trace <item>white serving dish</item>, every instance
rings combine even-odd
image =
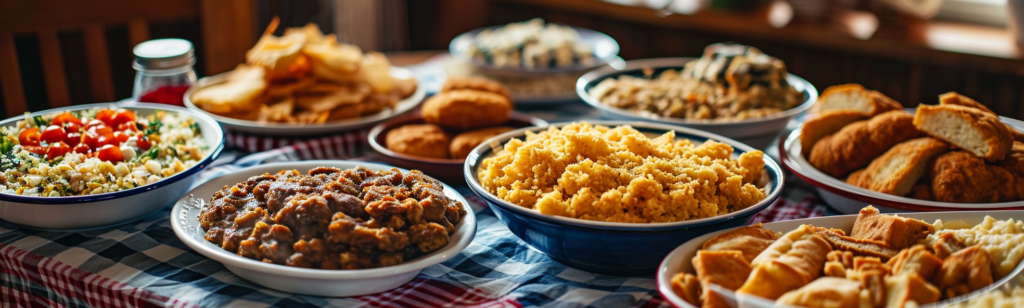
[[[462,34],[453,39],[449,45],[449,52],[454,58],[471,64],[475,66],[493,73],[500,73],[516,75],[529,74],[544,74],[574,72],[580,72],[599,67],[617,59],[620,48],[617,42],[606,34],[592,30],[569,26],[578,33],[583,44],[591,46],[593,51],[593,62],[587,65],[576,65],[564,67],[551,67],[532,69],[528,69],[520,67],[501,67],[475,59],[466,52],[473,43],[477,34],[485,30],[501,28],[502,25],[476,29]]]
[[[601,103],[598,99],[589,94],[588,90],[607,78],[615,78],[621,75],[634,74],[645,68],[649,68],[657,70],[668,69],[680,69],[688,62],[696,58],[679,57],[675,58],[655,58],[625,61],[625,66],[608,66],[593,70],[579,78],[576,85],[576,93],[584,102],[600,111],[602,119],[656,122],[693,128],[724,136],[747,144],[755,148],[762,149],[769,145],[780,132],[784,130],[789,121],[812,106],[817,101],[818,93],[814,86],[800,77],[790,74],[786,78],[787,82],[797,90],[803,92],[805,96],[805,101],[799,105],[790,109],[764,117],[732,122],[720,122],[704,120],[693,120],[656,116],[647,116]]]
[[[204,87],[225,82],[230,72],[220,74],[200,79],[184,93],[183,101],[186,107],[197,112],[210,116],[222,125],[226,130],[248,133],[253,135],[287,137],[305,137],[343,132],[372,126],[380,122],[404,113],[418,106],[425,96],[425,89],[418,84],[414,93],[410,96],[401,100],[393,109],[386,109],[378,113],[362,117],[328,122],[321,124],[301,124],[269,123],[231,118],[208,112],[194,105],[190,98],[193,93]],[[398,67],[392,67],[390,73],[392,77],[405,79],[415,77],[412,71]]]
[[[709,238],[732,230],[728,229],[703,235],[695,238],[681,245],[665,257],[658,270],[656,280],[658,291],[665,300],[675,307],[695,307],[683,300],[672,291],[671,284],[672,276],[680,272],[695,273],[690,261]],[[1002,220],[1012,218],[1018,220],[1024,220],[1024,211],[968,211],[964,212],[947,212],[913,213],[899,214],[903,216],[918,219],[931,223],[939,219],[945,221],[962,220],[973,225],[982,222],[985,216],[992,216],[997,219]],[[762,224],[766,228],[773,231],[786,233],[796,229],[803,224],[811,224],[818,227],[837,228],[850,232],[858,215],[844,215],[793,220]],[[967,300],[1010,283],[1016,283],[1016,279],[1024,269],[1023,261],[1008,275],[988,286],[962,296],[923,306],[924,307],[939,307]],[[738,295],[732,292],[718,293],[731,301],[734,307],[778,307],[773,302],[752,296]]]
[[[104,107],[112,107],[129,109],[141,116],[149,115],[157,110],[161,110],[182,113],[191,115],[200,128],[203,137],[209,147],[204,157],[195,166],[157,182],[127,190],[93,195],[58,197],[33,197],[0,193],[0,219],[19,225],[40,229],[68,231],[106,226],[137,219],[163,208],[182,195],[192,186],[199,171],[208,166],[221,154],[224,146],[223,132],[218,124],[210,117],[184,108],[168,105],[129,102],[131,103],[107,103],[80,105],[46,110],[27,115],[34,116]],[[12,126],[26,117],[24,115],[0,121],[0,126]]]
[[[450,259],[467,247],[475,235],[476,227],[476,218],[467,200],[446,184],[444,194],[462,203],[467,212],[462,221],[455,225],[457,230],[450,238],[448,245],[436,251],[398,265],[380,268],[353,270],[325,270],[300,268],[262,262],[242,257],[227,251],[204,239],[205,232],[200,226],[198,219],[201,212],[215,192],[227,185],[234,185],[256,175],[294,169],[304,172],[316,167],[325,166],[346,169],[362,166],[372,170],[389,170],[394,167],[371,163],[331,160],[273,163],[246,168],[212,179],[194,189],[177,201],[172,211],[171,220],[173,231],[188,247],[205,256],[223,264],[226,268],[240,277],[265,287],[293,293],[333,297],[352,296],[377,293],[396,288],[412,280],[422,269]]]
[[[880,193],[848,184],[844,181],[830,176],[812,166],[802,153],[800,138],[803,126],[802,125],[780,139],[779,149],[780,159],[783,165],[797,176],[814,186],[816,190],[826,203],[841,213],[848,214],[857,214],[861,208],[871,204],[883,212],[893,213],[900,212],[927,211],[960,211],[1024,209],[1024,201],[973,204],[930,201]],[[1024,122],[1004,117],[1000,117],[1002,121],[1015,127],[1019,130],[1024,127]],[[907,113],[914,113],[917,109],[907,108]]]

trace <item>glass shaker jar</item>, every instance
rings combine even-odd
[[[137,71],[134,82],[133,99],[138,102],[160,103],[183,106],[183,97],[186,90],[195,83],[197,78],[193,68],[196,61],[192,43],[186,40],[172,38],[146,41],[134,47],[133,51],[135,58],[133,66]]]

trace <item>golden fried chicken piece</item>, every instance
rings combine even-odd
[[[984,159],[990,162],[997,162],[1003,159],[1012,147],[1013,137],[1009,130],[998,117],[975,108],[956,105],[942,105],[936,106],[920,105],[913,121],[915,127],[933,137],[941,139]]]
[[[713,283],[729,290],[734,290],[742,286],[747,279],[751,271],[751,265],[744,258],[742,252],[733,250],[717,251],[713,251],[699,250],[692,261],[694,267],[701,284],[702,289],[709,290],[708,285]],[[700,298],[703,307],[729,307],[721,298],[709,291],[704,291]]]
[[[777,299],[776,304],[790,305],[804,307],[819,307],[852,308],[860,307],[860,300],[861,284],[856,281],[832,277],[822,277],[796,290],[788,292]]]
[[[857,177],[852,175],[847,179],[847,183],[863,188],[883,193],[901,196],[908,194],[921,177],[926,173],[927,165],[934,157],[948,150],[950,145],[934,138],[924,137],[906,141],[896,145],[879,157],[872,161],[863,173],[857,173]]]
[[[775,233],[765,228],[759,223],[758,224],[740,227],[725,233],[713,237],[704,243],[702,250],[737,250],[742,252],[745,259],[749,262],[753,261],[755,257],[771,245],[778,237]]]
[[[869,117],[859,110],[830,110],[814,116],[803,124],[800,136],[802,154],[806,157],[810,155],[811,150],[816,142],[822,138],[838,131],[847,125],[854,122],[862,120]]]
[[[919,276],[915,275],[899,275],[897,276],[890,276],[885,278],[886,292],[886,302],[885,307],[898,308],[904,308],[908,302],[912,301],[919,305],[929,304],[938,301],[941,297],[940,290]]]
[[[974,246],[955,252],[945,259],[941,267],[932,280],[944,294],[948,298],[954,297],[965,294],[968,292],[977,290],[993,283],[992,262],[988,253],[979,246]]]
[[[1018,141],[1014,141],[1010,151],[1004,159],[997,164],[999,166],[1018,177],[1024,177],[1024,142]]]
[[[975,108],[987,113],[997,116],[999,115],[984,105],[970,98],[955,92],[948,92],[939,96],[940,105],[957,105]],[[1004,123],[1008,130],[1013,136],[1014,140],[1024,142],[1024,134],[1011,125]]]
[[[929,281],[943,264],[942,259],[938,258],[923,245],[915,245],[908,249],[905,249],[888,261],[887,265],[892,269],[892,275],[915,274]]]
[[[854,224],[850,237],[866,239],[883,242],[897,249],[903,249],[911,246],[935,231],[934,227],[930,224],[920,220],[901,217],[894,215],[884,215],[871,205],[860,210],[858,217]]]
[[[808,160],[814,167],[829,175],[838,178],[842,178],[850,172],[864,167],[877,157],[899,143],[922,136],[922,133],[913,126],[913,116],[901,110],[897,110],[880,114],[868,120],[860,121],[847,125],[834,134],[821,138],[812,148]]]
[[[752,263],[754,268],[746,282],[737,292],[754,295],[770,299],[776,299],[783,294],[796,289],[810,282],[819,277],[827,255],[832,249],[828,242],[813,231],[811,225],[802,225],[801,227],[784,235],[756,257]]]
[[[1024,178],[1018,177],[1001,167],[993,165],[987,165],[984,160],[970,153],[963,151],[956,151],[941,155],[935,159],[930,168],[928,176],[931,184],[932,193],[936,201],[966,203],[988,203],[1020,200],[1024,193]]]
[[[856,111],[868,117],[883,113],[889,111],[902,109],[902,105],[894,100],[877,91],[865,89],[861,84],[844,84],[829,87],[824,90],[812,109],[812,113],[822,114],[829,111],[844,110]]]
[[[698,306],[701,304],[700,297],[702,291],[698,277],[692,274],[686,273],[677,273],[671,280],[672,291],[685,301],[693,305]]]

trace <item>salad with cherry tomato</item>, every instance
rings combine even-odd
[[[192,167],[206,156],[209,147],[203,141],[199,127],[189,115],[159,111],[144,116],[128,109],[118,108],[98,108],[89,110],[63,112],[47,115],[30,117],[18,122],[15,127],[0,127],[0,193],[47,197],[85,195],[113,192],[150,184]]]

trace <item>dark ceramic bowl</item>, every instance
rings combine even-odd
[[[446,183],[451,183],[457,185],[464,182],[464,177],[461,169],[465,159],[441,159],[421,157],[390,151],[386,146],[385,137],[390,130],[409,124],[422,124],[426,123],[419,112],[415,113],[384,122],[374,127],[369,133],[368,140],[371,146],[378,154],[379,159],[391,165],[412,170],[419,170]],[[539,118],[519,113],[512,112],[509,121],[499,126],[506,126],[517,128],[536,126],[547,126],[547,122]]]
[[[767,197],[760,202],[742,210],[716,217],[669,223],[621,223],[594,221],[544,214],[503,200],[484,189],[478,180],[477,172],[484,159],[501,150],[501,146],[513,138],[523,139],[526,133],[544,131],[547,127],[529,127],[499,135],[486,144],[479,146],[470,153],[463,168],[468,185],[476,194],[485,199],[498,218],[517,236],[528,244],[564,264],[587,271],[614,275],[653,274],[659,263],[667,254],[681,244],[695,237],[711,232],[743,225],[756,213],[778,200],[782,192],[783,174],[779,166],[768,155],[764,155],[766,177],[758,185],[767,189]],[[749,146],[724,137],[693,129],[670,125],[640,122],[600,122],[590,122],[611,127],[629,125],[644,133],[660,134],[675,130],[677,138],[691,139],[695,144],[711,139],[731,145],[734,149],[734,155],[756,150]],[[561,127],[569,123],[559,123],[552,126]]]

